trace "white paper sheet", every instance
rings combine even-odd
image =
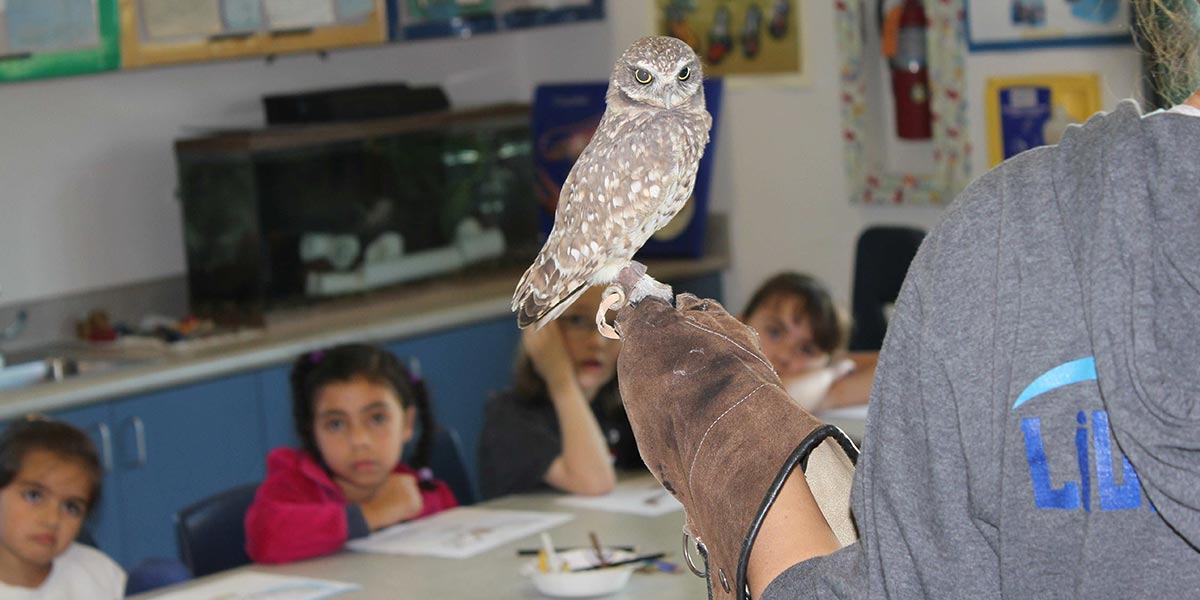
[[[221,32],[221,23],[218,4],[210,0],[141,0],[141,10],[139,14],[147,36],[152,40],[175,38],[190,38],[215,34]]]
[[[347,591],[359,589],[360,585],[334,581],[252,572],[241,572],[225,577],[220,577],[208,583],[156,597],[156,600],[317,600],[332,597]]]
[[[460,507],[425,518],[394,526],[377,532],[365,538],[349,542],[346,548],[361,552],[419,555],[449,558],[467,558],[495,547],[570,521],[574,516],[566,513],[502,510],[471,507]]]
[[[370,16],[375,9],[375,4],[374,0],[336,0],[336,10],[339,22],[343,23],[360,21]]]
[[[5,12],[6,46],[8,50],[16,52],[27,51],[34,52],[57,51],[96,47],[99,43],[99,32],[95,0],[9,0],[4,7],[0,7]]]
[[[256,31],[262,26],[262,18],[260,6],[258,0],[221,0],[221,12],[223,25],[226,31]]]
[[[334,5],[331,0],[264,0],[264,6],[269,26],[271,30],[279,30],[330,25],[335,22]]]
[[[653,517],[681,510],[683,506],[656,481],[646,481],[619,483],[613,491],[608,494],[600,496],[569,496],[558,499],[557,503],[572,507]]]

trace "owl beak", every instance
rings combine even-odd
[[[671,109],[674,104],[674,94],[669,92],[665,96],[665,109]]]

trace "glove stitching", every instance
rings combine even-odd
[[[690,321],[684,321],[685,324],[722,338],[731,344],[742,350],[760,362],[774,373],[774,368],[757,354],[747,348],[731,338],[723,334]]]
[[[709,426],[706,430],[697,446],[696,451],[690,464],[687,478],[689,497],[696,498],[692,489],[692,476],[696,462],[708,435],[718,422],[726,415],[752,396],[758,391],[770,384],[760,383],[761,384],[719,415]],[[696,540],[701,540],[698,536]]]

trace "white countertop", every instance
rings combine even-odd
[[[160,351],[147,361],[99,373],[76,376],[62,382],[39,384],[20,389],[0,392],[0,420],[34,412],[47,412],[290,362],[295,356],[321,347],[353,341],[383,342],[510,316],[511,293],[521,273],[516,270],[485,275],[458,275],[360,296],[327,301],[320,304],[270,313],[265,329],[250,335],[232,336],[229,340],[179,351]],[[660,280],[669,281],[717,273],[729,266],[728,252],[712,252],[700,259],[658,259],[646,261],[650,274]]]

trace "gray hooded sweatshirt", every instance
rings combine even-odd
[[[886,339],[872,394],[865,444],[851,496],[861,540],[832,555],[799,563],[772,581],[763,598],[971,598],[1200,598],[1200,273],[1200,118],[1164,112],[1142,117],[1136,105],[1128,102],[1069,131],[1059,145],[1026,152],[979,178],[959,197],[927,238],[910,269]]]

